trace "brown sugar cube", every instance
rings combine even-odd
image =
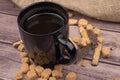
[[[28,79],[29,80],[35,80],[35,79],[37,76],[36,72],[34,71],[36,70],[31,70],[29,71],[28,71],[26,75]]]
[[[42,71],[43,73],[44,68],[41,66],[37,66],[36,65],[35,70],[39,77],[40,76],[41,76]]]
[[[27,63],[23,63],[21,67],[21,71],[24,73],[27,73],[29,70],[29,65]]]
[[[59,70],[61,73],[62,69],[62,65],[60,64],[58,64],[54,66],[55,71],[56,70]]]
[[[23,76],[22,71],[20,71],[16,73],[16,80],[22,80]]]
[[[75,47],[77,51],[78,49],[78,48],[77,44],[73,41],[71,37],[69,37],[69,39],[73,44]]]
[[[56,80],[56,78],[54,77],[50,77],[49,80]]]
[[[84,27],[80,27],[79,30],[80,33],[83,38],[88,38],[88,36],[87,32]]]
[[[85,39],[87,44],[90,44],[91,42],[89,38],[88,34],[84,27],[80,27],[79,30],[80,33],[83,39],[84,38]]]
[[[80,19],[78,22],[78,26],[80,27],[81,26],[86,27],[88,23],[89,22],[85,19]]]
[[[46,80],[48,79],[41,78],[36,79],[39,80]]]
[[[69,19],[69,25],[73,25],[77,24],[77,21],[79,20],[75,19]]]
[[[76,43],[80,43],[81,41],[79,37],[73,37],[72,40]]]
[[[89,23],[86,27],[86,30],[92,30],[93,28],[94,27],[90,24]]]
[[[95,49],[92,61],[92,65],[97,66],[99,61],[100,54],[102,46],[102,44],[98,44],[98,45]]]
[[[79,37],[73,37],[72,39],[77,45],[81,45],[81,41]]]
[[[91,42],[89,38],[85,38],[86,40],[86,44],[90,44]]]
[[[105,59],[106,58],[110,56],[110,48],[108,47],[103,47],[102,50],[102,55]]]
[[[104,42],[104,38],[102,37],[97,37],[97,39],[99,43],[103,43]]]
[[[21,62],[24,63],[29,63],[29,61],[28,57],[23,57],[22,59],[21,57]]]
[[[93,33],[97,35],[97,36],[100,35],[101,30],[97,28],[95,28],[94,30],[93,28]]]
[[[52,73],[52,77],[61,78],[63,77],[63,75],[61,71],[57,70],[53,70]]]
[[[20,41],[15,42],[12,44],[16,49],[21,43],[22,45],[22,43],[21,39]]]
[[[68,14],[69,18],[73,17],[73,14],[70,12],[68,12]]]
[[[46,69],[45,68],[41,74],[41,77],[47,79],[48,79],[51,74],[52,70],[51,72],[51,69],[47,68]]]
[[[22,52],[24,49],[24,44],[21,44],[18,46],[18,50]]]
[[[79,31],[82,37],[87,38],[88,38],[87,30],[83,27],[79,27]]]
[[[86,40],[87,39],[83,38],[81,40],[77,37],[73,37],[72,39],[77,45],[85,47],[86,46],[87,46]],[[78,49],[78,46],[77,47]]]
[[[88,61],[87,60],[83,60],[81,63],[82,68],[83,67],[86,67],[88,65]]]
[[[76,80],[77,79],[76,75],[77,74],[73,72],[69,72],[66,77],[65,80]]]
[[[30,67],[30,70],[35,70],[36,66],[35,64],[32,64],[28,67]]]
[[[23,52],[20,54],[21,58],[24,57],[28,57],[28,53],[24,52]]]
[[[86,40],[87,39],[83,38],[82,37],[80,46],[84,46],[83,47],[87,46]]]

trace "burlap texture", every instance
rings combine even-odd
[[[120,22],[120,0],[47,0],[46,1],[50,1],[55,2],[62,5],[67,8],[71,9],[85,15],[98,19],[108,21],[116,22]],[[28,5],[32,3],[41,1],[45,1],[45,0],[13,0],[13,2],[14,2],[19,6],[23,8]]]

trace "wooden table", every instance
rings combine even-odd
[[[77,15],[73,18],[86,18],[90,23],[96,27],[98,27],[101,29],[102,29],[101,35],[105,38],[106,41],[104,45],[109,46],[111,49],[112,47],[111,54],[110,58],[106,59],[100,58],[100,62],[98,66],[95,67],[91,66],[92,53],[84,57],[85,60],[86,58],[89,62],[88,66],[86,67],[82,67],[81,68],[80,63],[76,65],[64,66],[63,73],[64,71],[64,75],[65,74],[72,71],[76,72],[78,77],[78,80],[113,80],[117,77],[120,77],[120,25],[119,23],[115,23],[105,22],[90,18],[80,14],[76,13],[73,14]],[[19,69],[20,71],[20,60],[19,53],[21,53],[14,48],[13,48],[11,44],[15,41],[20,39],[19,32],[17,26],[17,21],[16,21],[18,13],[19,13],[21,9],[17,8],[17,6],[13,4],[10,0],[0,0],[0,80],[15,80],[15,74]]]

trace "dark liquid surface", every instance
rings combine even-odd
[[[62,27],[63,27],[64,22],[63,18],[58,15],[51,13],[43,13],[41,14],[37,14],[27,19],[27,21],[26,21],[24,29],[28,32],[34,34],[47,34],[55,31],[61,28]]]

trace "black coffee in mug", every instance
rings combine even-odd
[[[63,18],[56,14],[50,13],[40,13],[42,14],[37,14],[33,16],[30,17],[26,22],[24,29],[28,32],[34,34],[47,34],[55,31],[59,29],[64,25]]]
[[[38,65],[40,65],[44,67],[52,67],[56,64],[68,64],[73,63],[76,59],[76,54],[77,56],[76,50],[74,46],[70,40],[68,38],[68,30],[69,32],[68,25],[68,15],[66,9],[59,5],[55,3],[49,2],[40,2],[33,4],[29,6],[22,10],[18,16],[18,24],[19,30],[21,37],[22,40],[25,46],[25,50],[29,55],[29,59],[33,62]]]

